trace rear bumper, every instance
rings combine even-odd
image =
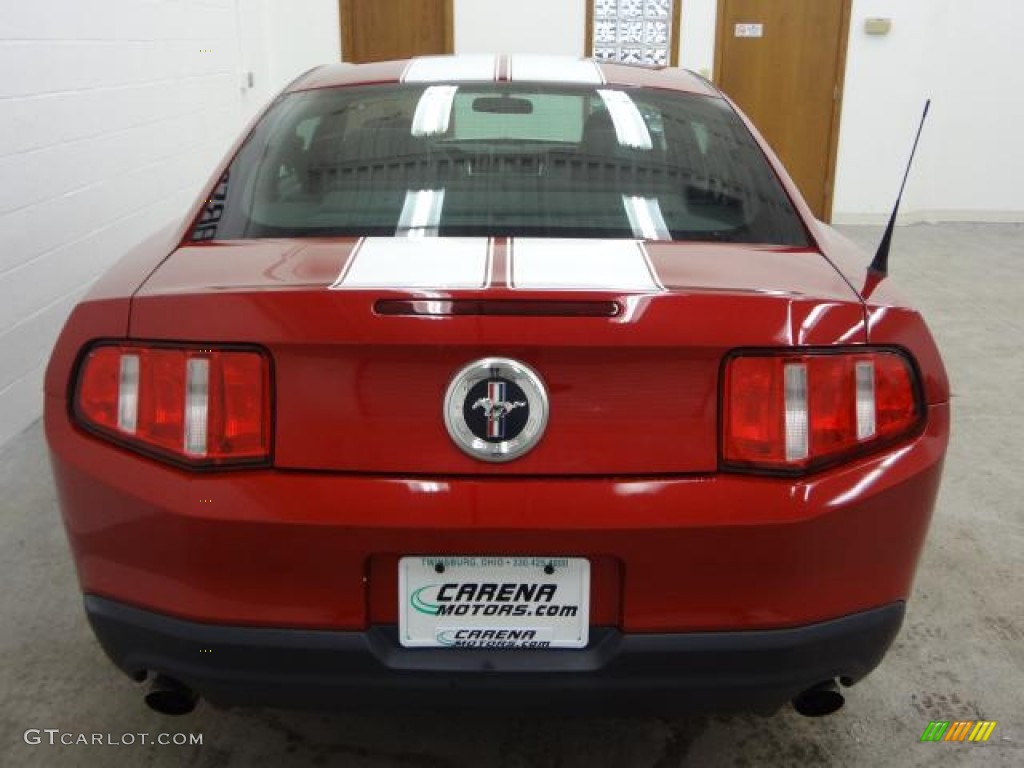
[[[612,628],[593,628],[589,646],[579,651],[486,651],[401,648],[395,626],[376,626],[364,632],[238,627],[184,621],[95,596],[85,596],[87,616],[103,648],[118,667],[137,679],[147,672],[164,674],[179,680],[215,704],[327,709],[417,708],[487,708],[516,710],[706,712],[750,711],[770,713],[816,683],[838,677],[850,685],[869,673],[880,661],[901,626],[905,606],[899,602],[832,620],[793,628],[757,631],[656,634],[625,634]]]
[[[203,624],[360,632],[398,622],[398,558],[404,555],[504,555],[585,557],[591,561],[591,625],[617,628],[626,635],[761,630],[810,625],[907,599],[937,493],[948,433],[948,405],[931,406],[925,433],[889,451],[801,479],[720,474],[670,477],[400,477],[271,470],[187,473],[100,442],[70,427],[65,414],[53,404],[47,409],[47,429],[63,515],[83,592]]]

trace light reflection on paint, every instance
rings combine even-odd
[[[614,494],[626,497],[635,496],[652,495],[660,491],[664,486],[664,482],[649,482],[640,481],[636,482],[625,482],[615,483],[613,486]]]
[[[812,309],[807,315],[801,325],[801,334],[800,332],[801,344],[827,312],[831,309],[831,305],[819,304]]]
[[[849,489],[831,499],[828,503],[828,507],[837,507],[855,501],[873,486],[895,463],[912,450],[913,445],[908,445],[895,451],[880,461],[879,465],[868,472]]]
[[[877,307],[868,312],[868,328],[869,334],[874,328],[874,327],[882,322],[887,314],[889,308],[883,307]]]
[[[624,296],[617,300],[623,305],[623,311],[613,322],[626,324],[638,321],[646,311],[650,301],[650,296],[635,295],[630,296]]]
[[[424,494],[433,494],[446,493],[450,491],[450,484],[445,482],[410,480],[406,482],[407,487],[410,492]]]
[[[852,341],[857,336],[862,335],[864,327],[862,322],[857,322],[838,338],[838,343],[844,343]]]

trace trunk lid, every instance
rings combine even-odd
[[[621,241],[398,239],[360,240],[270,240],[206,244],[179,248],[154,272],[133,298],[129,335],[136,339],[260,344],[272,352],[275,384],[274,465],[282,468],[417,475],[483,474],[578,475],[705,473],[716,471],[719,372],[724,354],[735,348],[864,343],[864,310],[857,295],[819,252],[766,247]],[[550,417],[545,434],[531,452],[504,465],[486,464],[463,453],[447,434],[442,410],[445,393],[454,374],[472,360],[497,356],[522,361],[541,375],[550,400]],[[599,314],[612,302],[619,309],[614,317]]]

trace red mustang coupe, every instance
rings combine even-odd
[[[89,622],[110,659],[135,680],[149,679],[147,701],[162,712],[188,712],[197,702],[306,707],[430,706],[773,711],[789,700],[807,715],[833,711],[844,701],[835,684],[852,685],[876,667],[899,629],[939,485],[949,429],[949,385],[936,347],[920,315],[882,285],[864,288],[866,257],[813,216],[774,154],[732,102],[694,74],[537,56],[459,56],[316,68],[289,85],[232,150],[184,221],[125,256],[75,309],[55,347],[46,378],[46,433]]]

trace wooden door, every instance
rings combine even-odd
[[[453,53],[453,15],[452,0],[340,0],[340,16],[342,32],[343,60],[356,63],[409,58],[414,56]]]
[[[826,221],[830,216],[851,0],[719,0],[715,76],[716,84],[746,112],[782,160],[815,214]]]

